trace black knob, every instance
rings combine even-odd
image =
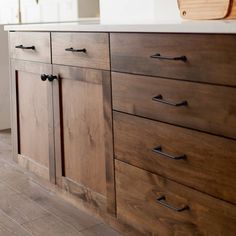
[[[57,76],[53,75],[50,75],[47,77],[50,82],[51,82],[56,79],[57,79]]]
[[[46,81],[48,77],[48,75],[44,74],[41,75],[41,80],[44,81]]]

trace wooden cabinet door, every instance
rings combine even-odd
[[[56,168],[57,184],[76,196],[78,200],[93,208],[103,211],[107,211],[114,212],[114,191],[113,156],[112,133],[111,104],[110,72],[101,70],[79,68],[66,66],[53,65],[53,74],[58,76],[58,80],[53,81],[55,132]]]
[[[38,175],[51,180],[51,182],[55,182],[54,152],[53,129],[52,89],[52,83],[47,80],[45,81],[41,80],[41,74],[51,74],[51,64],[36,63],[24,61],[11,60],[12,68],[12,78],[11,82],[12,96],[12,123],[13,145],[14,157],[19,164]]]

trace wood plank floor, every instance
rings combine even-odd
[[[11,160],[11,150],[10,131],[0,131],[0,236],[120,236],[122,235],[92,216],[76,208],[39,184],[30,174],[16,165]]]

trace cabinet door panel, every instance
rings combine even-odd
[[[104,128],[103,125],[103,112],[101,108],[103,107],[102,94],[102,87],[98,84],[84,82],[73,80],[66,80],[62,80],[62,90],[63,124],[64,138],[65,176],[72,180],[90,188],[99,193],[104,195],[106,194],[105,177],[105,155],[103,133]]]
[[[52,107],[52,84],[47,81],[42,81],[40,77],[42,73],[49,74],[51,71],[51,66],[46,64],[17,61],[12,61],[13,68],[12,81],[12,96],[13,104],[12,108],[13,122],[14,155],[18,163],[23,166],[41,176],[54,182],[55,177],[54,170],[53,122]]]
[[[55,120],[56,127],[55,128],[56,136],[58,136],[58,125],[60,122],[60,132],[62,137],[61,141],[56,138],[57,166],[57,183],[68,190],[75,195],[81,200],[103,211],[107,208],[112,211],[114,208],[113,200],[107,204],[108,199],[115,199],[109,196],[113,194],[114,189],[113,182],[113,156],[111,126],[111,112],[110,79],[110,73],[106,71],[90,69],[86,69],[64,66],[59,66],[53,65],[53,74],[58,75],[59,81],[54,83],[54,100],[56,101],[55,95],[59,90],[60,105],[54,104],[55,114],[55,119],[57,117],[56,113],[60,114],[61,120]],[[61,149],[61,153],[57,152]]]
[[[19,128],[19,139],[20,143],[19,148],[19,153],[24,156],[30,157],[40,164],[48,168],[49,166],[49,157],[48,148],[49,150],[48,123],[49,120],[47,106],[48,101],[47,94],[47,84],[38,79],[38,75],[32,73],[18,71],[18,94]]]

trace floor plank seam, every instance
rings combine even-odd
[[[63,192],[58,186],[48,183],[33,173],[23,168],[13,161],[12,156],[11,144],[7,143],[7,139],[11,137],[6,137],[6,134],[1,141],[1,133],[0,131],[0,151],[3,143],[2,153],[0,152],[0,170],[5,167],[6,171],[2,176],[6,178],[0,180],[3,185],[13,191],[12,195],[19,195],[27,201],[32,202],[28,205],[34,204],[32,209],[42,210],[42,215],[37,214],[30,218],[27,211],[20,214],[21,218],[15,217],[14,213],[9,215],[0,208],[0,213],[2,212],[7,219],[14,223],[27,233],[27,235],[31,236],[40,235],[33,228],[44,221],[47,226],[51,224],[46,222],[56,222],[70,232],[68,235],[72,235],[70,233],[77,235],[87,235],[87,233],[92,235],[107,236],[115,234],[119,232],[109,226],[100,219],[95,218],[92,214],[83,210],[71,203],[66,201],[61,195]],[[15,176],[21,178],[19,181],[15,182],[14,179]],[[40,232],[45,232],[45,236],[47,236],[48,231],[43,230]],[[78,215],[73,209],[78,210]],[[84,225],[84,220],[89,221]],[[20,182],[20,188],[17,186]],[[11,194],[10,190],[7,194]],[[78,218],[78,226],[76,223]],[[52,208],[49,204],[52,204]],[[69,213],[70,209],[72,213]],[[35,223],[32,226],[31,223]],[[23,189],[21,190],[22,185]]]
[[[14,219],[8,215],[1,209],[0,208],[0,212],[4,215],[7,217],[5,218],[7,218],[11,221],[13,222],[25,231],[30,235],[33,236],[35,236],[24,227],[20,224]]]

